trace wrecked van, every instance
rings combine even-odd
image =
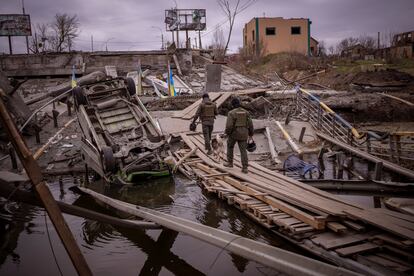
[[[91,168],[101,177],[112,183],[129,184],[135,184],[146,178],[169,176],[169,168],[163,161],[168,146],[162,132],[136,94],[136,85],[132,78],[114,78],[76,87],[72,91],[79,124],[82,132],[82,139],[81,152],[87,166]]]

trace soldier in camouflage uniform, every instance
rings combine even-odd
[[[202,97],[202,101],[193,119],[193,124],[200,117],[202,125],[202,129],[205,142],[205,147],[208,155],[212,154],[211,143],[210,143],[213,130],[215,117],[218,113],[217,108],[215,103],[210,100],[209,96],[206,92]]]
[[[227,158],[228,162],[223,165],[229,167],[233,167],[233,150],[236,142],[237,142],[240,150],[242,167],[242,173],[248,173],[247,141],[247,140],[253,136],[253,124],[249,112],[242,108],[240,102],[239,98],[233,98],[232,103],[233,109],[228,114],[226,124],[225,133],[228,137],[227,144]]]

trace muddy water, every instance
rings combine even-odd
[[[99,275],[212,275],[274,275],[279,273],[255,262],[249,261],[241,257],[183,234],[168,230],[131,230],[73,216],[65,215],[66,220],[74,235],[94,274]],[[155,181],[136,187],[109,187],[96,182],[89,185],[92,189],[131,203],[138,204],[181,217],[259,241],[293,251],[296,250],[265,229],[257,225],[236,209],[202,192],[196,183],[177,177],[174,182],[170,179]],[[9,202],[0,212],[0,275],[59,275],[59,271],[54,259],[48,237],[48,231],[55,255],[63,275],[75,275],[76,273],[49,219],[45,220],[45,214],[43,209],[28,205]],[[61,184],[52,181],[50,188],[56,199],[72,204],[111,214],[115,213],[104,208],[87,196],[77,194],[70,188],[74,185],[72,179],[67,179]]]

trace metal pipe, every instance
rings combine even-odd
[[[112,207],[156,223],[170,229],[187,234],[195,238],[220,247],[243,257],[273,268],[283,273],[290,275],[358,275],[357,273],[338,267],[337,267],[290,252],[259,242],[204,225],[175,216],[167,214],[143,207],[120,201],[95,192],[89,189],[83,187],[79,187],[82,191]]]
[[[67,94],[73,90],[71,89],[67,91],[52,99],[42,106],[34,111],[25,122],[19,129],[20,132],[24,129],[34,116],[40,111],[50,104],[59,99],[64,97]]]
[[[279,128],[282,132],[285,139],[288,143],[289,145],[292,149],[293,150],[300,155],[304,154],[303,153],[301,149],[298,146],[293,140],[289,134],[283,127],[279,121],[276,121],[276,123]]]

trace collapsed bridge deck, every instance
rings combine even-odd
[[[183,172],[197,177],[202,185],[207,191],[215,193],[230,204],[244,211],[247,215],[266,227],[330,262],[366,274],[375,274],[412,273],[414,267],[411,263],[414,259],[414,217],[383,209],[371,209],[349,202],[329,193],[319,190],[270,170],[251,161],[248,174],[241,174],[240,169],[241,165],[240,161],[236,156],[233,168],[227,168],[210,157],[204,152],[203,138],[199,135],[186,135],[181,135],[186,146],[172,154],[177,162],[190,152],[194,151],[194,156],[183,161],[181,167]]]

